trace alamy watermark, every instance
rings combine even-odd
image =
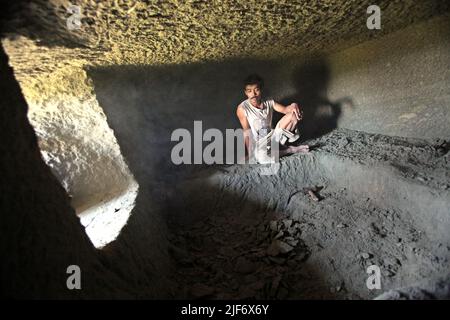
[[[367,267],[367,271],[366,271],[369,276],[366,281],[366,285],[369,290],[380,289],[381,289],[381,271],[379,266],[375,265],[370,265],[372,266]]]
[[[381,29],[381,10],[379,6],[377,5],[370,5],[367,9],[366,13],[371,15],[367,18],[366,25],[369,30],[377,29],[377,30]]]
[[[261,164],[261,174],[266,175],[277,174],[279,167],[279,145],[275,132],[269,132],[264,139],[256,140],[250,130],[236,129],[225,129],[225,137],[221,130],[214,128],[207,129],[203,133],[202,121],[194,121],[193,137],[190,131],[184,128],[178,128],[171,133],[171,142],[179,142],[172,148],[171,155],[171,162],[177,165],[187,164]],[[246,136],[248,139],[248,151],[250,156],[246,160],[245,143]],[[208,143],[204,148],[203,146],[206,141]]]
[[[67,278],[66,283],[66,285],[69,290],[73,290],[75,289],[80,290],[81,288],[81,270],[79,266],[77,265],[69,265],[66,270],[66,273],[71,275]]]
[[[70,4],[67,9],[67,13],[72,14],[67,18],[66,23],[68,30],[73,31],[71,30],[76,30],[80,29],[82,24],[81,21],[82,15],[80,6]]]
[[[80,29],[82,24],[81,20],[83,16],[81,11],[81,7],[76,5],[69,4],[67,11],[70,15],[66,21],[67,28],[71,31]],[[373,29],[381,30],[381,8],[377,5],[370,5],[366,11],[369,16],[366,21],[366,25],[369,30],[375,30]]]

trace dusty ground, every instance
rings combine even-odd
[[[338,130],[309,143],[317,147],[308,155],[299,154],[282,158],[279,175],[262,177],[255,166],[232,166],[209,169],[209,173],[197,172],[189,183],[192,191],[201,201],[195,203],[191,194],[185,197],[191,201],[187,211],[183,212],[184,222],[173,226],[174,234],[171,238],[171,252],[177,264],[176,282],[180,284],[177,290],[178,297],[221,299],[311,299],[366,299],[373,298],[390,289],[431,282],[449,273],[450,241],[445,231],[450,224],[448,215],[450,178],[448,144],[444,141],[427,141],[388,137],[347,130]],[[374,263],[381,268],[381,290],[368,290],[366,286],[366,268]],[[413,200],[417,191],[421,194],[430,214],[424,217],[420,205]],[[376,181],[371,179],[373,171],[381,177],[385,175],[384,170],[388,170],[389,180]],[[304,191],[308,188],[315,189],[320,201],[315,201]],[[437,222],[444,228],[426,229],[427,224]],[[380,188],[382,183],[392,185],[394,189]],[[402,202],[399,195],[407,195],[411,197]],[[433,298],[433,292],[424,295]],[[350,179],[342,178],[337,171]]]

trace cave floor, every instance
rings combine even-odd
[[[170,238],[170,252],[175,264],[174,280],[179,286],[175,289],[177,298],[236,299],[372,299],[387,290],[406,286],[449,272],[450,244],[447,238],[440,238],[421,228],[412,217],[408,207],[373,200],[370,193],[358,193],[342,184],[315,176],[311,180],[317,179],[317,185],[306,181],[307,188],[287,183],[282,193],[290,196],[278,199],[282,206],[260,206],[249,200],[248,192],[244,191],[243,201],[229,202],[217,207],[210,205],[208,213],[190,223],[172,223],[173,233]],[[344,157],[364,166],[369,164],[365,159],[395,168],[402,184],[421,184],[446,196],[449,179],[448,174],[442,171],[448,164],[448,150],[441,140],[433,143],[412,141],[345,130],[340,130],[309,143],[320,146],[314,157],[331,154],[339,159]],[[369,290],[366,284],[369,275],[366,269],[372,265],[379,266],[381,273],[381,289]],[[225,172],[235,172],[231,179],[241,186],[256,180],[254,171],[247,176],[241,173],[248,169],[235,166]],[[288,161],[306,161],[307,155],[293,155],[282,159],[286,170],[292,171]],[[320,201],[315,201],[306,191],[313,188]]]

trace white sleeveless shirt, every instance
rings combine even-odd
[[[274,100],[266,100],[262,101],[262,108],[258,109],[250,104],[249,100],[244,100],[241,104],[245,111],[245,113],[255,140],[258,140],[266,136],[271,132],[272,115],[273,115]]]

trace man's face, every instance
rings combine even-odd
[[[260,103],[261,97],[261,90],[257,84],[251,84],[253,85],[248,85],[246,86],[244,91],[251,104],[256,106]]]

